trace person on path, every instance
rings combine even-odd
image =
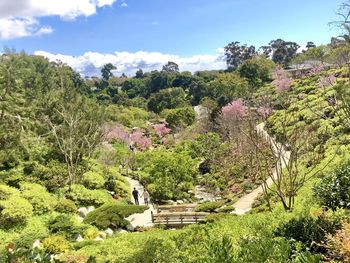
[[[148,191],[146,190],[148,189],[144,189],[143,195],[144,199],[144,203],[147,207],[149,204],[149,200],[150,196]]]
[[[139,194],[138,190],[134,187],[134,190],[132,192],[133,197],[135,201],[135,204],[138,205],[139,205],[139,201],[138,197],[139,199]]]

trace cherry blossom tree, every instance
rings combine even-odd
[[[264,119],[267,119],[272,113],[272,109],[268,106],[260,106],[257,110],[258,114]]]
[[[139,149],[143,151],[149,148],[152,144],[151,139],[145,136],[144,135],[141,131],[134,131],[130,136],[130,137],[132,144],[135,144]]]
[[[277,68],[275,72],[275,79],[272,84],[276,87],[278,92],[282,92],[290,90],[293,80],[289,77],[286,71],[280,68]]]
[[[171,131],[171,129],[166,127],[166,124],[162,123],[158,124],[153,125],[153,127],[157,135],[161,138],[170,133]]]
[[[222,108],[221,112],[221,116],[223,120],[227,121],[234,120],[236,121],[242,119],[247,116],[247,110],[248,110],[247,106],[245,106],[243,101],[242,99],[238,99],[238,100],[233,101],[227,105]]]
[[[319,81],[318,86],[324,88],[325,88],[333,86],[336,82],[336,77],[333,75],[325,75],[327,76],[322,76]]]
[[[125,143],[129,143],[129,134],[122,125],[118,124],[106,128],[105,139],[108,141],[118,140]]]

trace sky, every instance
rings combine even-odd
[[[42,55],[52,60],[60,59],[84,75],[97,75],[101,67],[108,62],[117,65],[116,75],[124,73],[131,75],[139,68],[148,71],[159,69],[170,60],[179,64],[181,70],[195,71],[226,68],[222,48],[233,41],[258,47],[268,44],[271,40],[280,38],[290,41],[294,41],[303,47],[309,40],[319,44],[327,44],[331,37],[339,34],[327,24],[336,18],[335,12],[342,0],[172,0],[4,0],[0,0],[0,47],[7,47],[33,54]]]

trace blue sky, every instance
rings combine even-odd
[[[1,46],[13,47],[17,50],[24,50],[31,54],[40,51],[55,55],[60,54],[77,57],[92,52],[106,55],[124,51],[134,55],[137,51],[154,52],[188,58],[198,55],[207,55],[218,56],[218,49],[233,41],[259,46],[267,44],[270,40],[280,38],[297,42],[302,45],[309,41],[313,41],[318,44],[324,44],[329,42],[331,36],[338,34],[328,26],[328,22],[335,18],[335,11],[342,0],[183,0],[53,0],[49,1],[41,0],[18,0],[16,5],[15,0],[1,0],[5,2],[0,5],[0,42]]]

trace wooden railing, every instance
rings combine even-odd
[[[196,204],[183,204],[181,205],[165,205],[157,206],[157,213],[177,212],[195,212]]]
[[[200,212],[188,212],[187,209],[194,209],[192,205],[188,208],[189,207],[181,206],[181,209],[184,211],[179,211],[175,212],[174,209],[180,209],[178,208],[180,207],[176,206],[169,208],[166,213],[165,211],[166,207],[162,206],[163,207],[158,208],[160,212],[156,214],[155,215],[152,211],[152,221],[154,224],[163,225],[167,227],[181,227],[186,225],[198,223],[203,222],[205,222],[206,216],[210,213]]]

